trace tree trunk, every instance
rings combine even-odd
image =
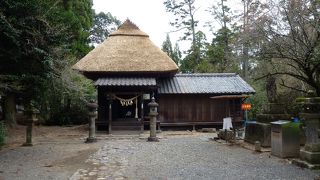
[[[320,84],[319,86],[320,83],[317,83],[316,81],[316,87],[315,88],[316,94],[319,98],[320,96]]]
[[[196,36],[195,27],[194,16],[192,12],[192,6],[193,2],[189,1],[188,2],[189,14],[191,19],[191,23],[192,37],[192,46],[193,50],[196,54],[195,64],[196,64],[193,68],[193,73],[195,73],[198,65],[199,65],[200,61],[200,50],[198,53],[198,48],[196,42]]]
[[[268,101],[270,103],[276,103],[278,98],[277,97],[277,93],[276,78],[273,76],[269,75],[266,80],[266,89]]]
[[[223,23],[223,29],[224,45],[223,62],[223,67],[221,72],[225,72],[225,69],[226,71],[228,65],[231,65],[228,62],[227,56],[229,43],[228,40],[227,23],[227,21],[225,15],[225,11],[224,0],[221,0],[222,9]]]
[[[243,49],[243,54],[242,61],[243,59],[242,65],[243,77],[245,81],[248,81],[248,69],[249,63],[248,61],[249,57],[248,53],[249,49],[248,42],[248,33],[247,29],[248,21],[248,2],[244,1],[243,0],[244,4],[244,8],[243,29],[244,36]]]
[[[17,122],[16,121],[16,112],[15,95],[13,94],[7,94],[4,98],[4,119],[6,123],[9,127],[13,127],[16,126]]]

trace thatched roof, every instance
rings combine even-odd
[[[146,33],[142,32],[138,27],[129,20],[126,20],[115,32],[111,33],[109,37],[101,44],[91,51],[83,58],[72,67],[75,69],[87,73],[151,73],[173,73],[177,72],[178,68],[171,58],[169,57],[155,45],[151,41]]]

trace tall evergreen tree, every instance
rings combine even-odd
[[[56,86],[58,82],[63,84],[62,76],[65,68],[70,68],[71,61],[86,54],[90,48],[88,44],[88,36],[92,21],[91,0],[82,0],[78,1],[74,0],[63,1],[43,0],[18,0],[14,1],[8,0],[4,0],[0,2],[0,40],[0,93],[5,102],[5,117],[8,124],[15,124],[15,120],[14,116],[15,106],[14,100],[16,95],[22,96],[25,101],[33,100],[39,103],[45,101],[44,93],[52,91]]]
[[[179,47],[178,43],[176,41],[174,48],[172,57],[171,57],[178,66],[180,66],[181,62],[182,54]]]
[[[120,27],[121,21],[119,20],[115,17],[109,12],[107,13],[101,12],[99,13],[94,15],[93,27],[92,28],[90,32],[90,42],[93,44],[99,44],[103,42],[108,36],[112,31],[116,30],[116,29],[119,25]]]
[[[166,52],[169,57],[179,66],[181,59],[182,55],[180,50],[179,47],[178,43],[176,43],[174,48],[173,49],[169,34],[167,34],[166,39],[163,43],[162,46],[162,51]]]
[[[223,29],[220,29],[216,32],[211,44],[207,46],[206,57],[207,60],[212,64],[214,73],[215,72],[237,72],[238,70],[238,63],[235,61],[236,57],[234,57],[234,53],[233,53],[229,44],[234,38],[234,33],[229,30],[227,27],[227,29],[221,28]],[[228,46],[226,46],[226,39],[228,39]]]
[[[188,54],[181,62],[181,71],[184,72],[190,73],[195,72],[204,72],[208,70],[207,67],[204,67],[208,64],[207,63],[203,61],[205,57],[206,48],[207,44],[206,42],[206,38],[205,34],[201,31],[199,31],[196,33],[195,40],[195,47],[191,47],[189,51],[188,50]],[[200,63],[197,63],[197,61],[195,61],[198,57]]]
[[[214,66],[215,72],[224,72],[228,71],[233,70],[234,64],[232,57],[232,51],[230,45],[233,33],[230,29],[231,26],[232,28],[231,20],[233,15],[232,15],[229,7],[225,5],[225,4],[227,0],[219,0],[221,1],[216,4],[218,5],[213,5],[209,10],[209,11],[213,17],[214,17],[215,21],[219,23],[221,27],[219,28],[217,32],[213,33],[216,37],[212,40],[212,44],[208,47],[208,51],[207,53],[209,62],[211,62]]]
[[[166,0],[164,3],[165,6],[167,11],[171,13],[175,16],[174,21],[170,23],[175,29],[177,31],[182,31],[185,33],[184,34],[181,38],[181,40],[191,40],[191,47],[193,54],[194,60],[196,65],[200,63],[200,54],[195,53],[199,51],[197,51],[196,34],[196,29],[198,22],[195,18],[196,7],[195,6],[195,0]],[[192,72],[196,71],[195,67]]]
[[[172,58],[173,53],[173,49],[169,34],[167,34],[166,37],[165,41],[162,43],[162,51],[166,52],[168,56]]]

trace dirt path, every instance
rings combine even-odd
[[[8,180],[15,179],[28,179],[32,180],[43,179],[67,179],[78,169],[87,166],[84,162],[88,159],[90,155],[94,153],[102,146],[103,142],[89,144],[85,144],[84,141],[87,136],[87,126],[63,127],[55,127],[35,126],[34,131],[34,139],[33,137],[34,146],[30,147],[23,147],[21,146],[25,140],[25,126],[19,126],[14,129],[9,130],[8,144],[0,152],[0,180],[4,179]]]

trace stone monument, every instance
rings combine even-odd
[[[30,105],[25,112],[25,113],[27,116],[26,125],[27,123],[26,132],[26,142],[22,145],[25,146],[33,146],[32,139],[32,134],[34,122],[35,122],[39,119],[37,119],[37,114],[39,114],[39,110],[35,109],[32,105]]]
[[[262,113],[257,115],[256,121],[250,121],[246,123],[245,134],[245,141],[250,143],[253,144],[257,141],[259,141],[260,142],[262,147],[270,147],[271,145],[271,122],[279,120],[290,120],[290,115],[285,112],[284,104],[278,102],[278,97],[276,91],[276,82],[275,84],[276,79],[271,76],[267,78],[266,88],[267,92],[268,103],[264,108]]]

